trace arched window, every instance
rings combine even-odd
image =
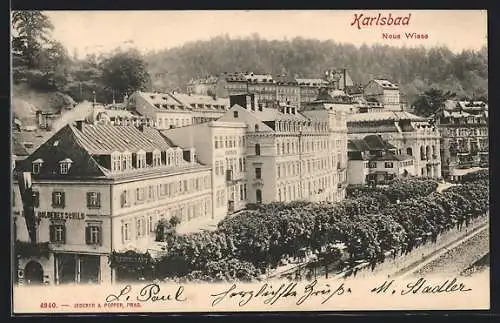
[[[255,126],[255,132],[258,132],[259,130],[259,126],[257,123]]]
[[[406,151],[406,154],[410,156],[413,156],[412,148],[410,147],[408,147]]]
[[[425,160],[425,153],[424,148],[422,145],[420,148],[420,156],[421,160]]]
[[[424,159],[428,160],[430,159],[431,153],[431,148],[430,146],[426,146],[425,156],[426,158]]]
[[[255,144],[255,155],[259,156],[261,153],[260,148],[260,144]]]

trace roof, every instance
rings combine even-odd
[[[18,140],[16,137],[12,137],[12,141],[11,139],[12,145],[12,154],[16,155],[17,156],[28,156],[29,154],[27,150],[25,148]]]
[[[264,82],[270,83],[274,83],[273,76],[269,74],[260,74],[248,73],[243,76],[249,81],[252,81],[260,83],[266,83]]]
[[[13,142],[14,140],[25,148],[29,155],[32,153],[49,138],[53,132],[39,131],[14,131],[10,134]]]
[[[387,80],[383,79],[375,79],[372,81],[376,83],[384,89],[397,90],[398,88],[398,86]]]
[[[403,155],[397,155],[391,152],[387,152],[381,156],[372,156],[368,159],[371,161],[403,161],[412,159],[414,158],[405,154]]]
[[[371,149],[363,139],[350,139],[352,140],[348,140],[348,150],[354,151],[358,151],[362,152],[363,151],[367,151]]]
[[[220,105],[228,108],[230,104],[229,98],[215,98],[211,96],[206,95],[175,93],[170,94],[170,96],[186,105],[190,106],[192,104],[216,105]]]
[[[376,135],[369,135],[364,137],[364,139],[363,139],[371,151],[372,150],[380,150],[393,149],[397,149],[397,148],[388,142],[382,139],[380,136]]]
[[[300,85],[311,85],[309,86],[318,85],[325,85],[330,84],[325,80],[317,78],[297,78],[296,80],[299,84]]]
[[[137,93],[142,96],[142,97],[156,108],[159,109],[170,109],[172,105],[173,107],[174,105],[176,109],[180,106],[184,108],[190,108],[190,107],[178,101],[170,95],[166,93],[141,92],[139,90]],[[156,106],[158,103],[160,107]],[[166,107],[163,106],[165,105]]]
[[[127,151],[133,152],[141,150],[150,151],[156,150],[165,151],[171,147],[165,140],[158,130],[148,127],[144,127],[142,132],[137,127],[128,125],[123,126],[100,124],[94,125],[84,124],[81,131],[74,129],[75,136],[82,147],[92,155],[110,154],[116,151],[122,152]]]
[[[373,121],[392,120],[396,121],[400,120],[421,121],[426,121],[427,119],[418,116],[405,111],[384,111],[380,112],[376,112],[360,113],[350,114],[348,117],[348,122],[366,122]]]
[[[108,155],[114,151],[126,151],[135,152],[142,150],[149,152],[156,150],[164,151],[171,147],[157,129],[145,127],[143,132],[132,126],[90,125],[84,125],[81,131],[71,125],[66,125],[44,143],[37,150],[16,166],[16,170],[31,169],[31,164],[38,159],[43,160],[39,175],[34,175],[40,178],[54,178],[75,179],[98,178],[121,179],[136,176],[175,173],[192,169],[207,168],[197,163],[185,163],[173,166],[148,167],[144,169],[133,169],[115,173],[111,172],[99,164],[95,155],[104,154]],[[72,165],[69,169],[68,174],[60,175],[58,171],[59,163],[68,159],[72,161]],[[127,143],[123,138],[129,139]]]
[[[262,108],[262,111],[258,110],[246,110],[252,113],[255,117],[262,121],[283,121],[287,120],[291,121],[295,120],[296,121],[304,121],[309,119],[299,113],[293,114],[283,113],[276,109],[270,108]]]
[[[285,84],[296,85],[298,84],[296,79],[293,77],[289,75],[280,75],[274,77],[275,82],[278,83]]]

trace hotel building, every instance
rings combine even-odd
[[[300,112],[295,106],[283,105],[275,109],[257,106],[251,95],[232,96],[233,107],[218,121],[225,122],[243,122],[246,126],[246,165],[247,199],[248,203],[267,203],[275,201],[289,202],[295,200],[324,201],[339,201],[345,197],[345,189],[347,182],[347,133],[345,113],[334,110],[320,109],[306,109]]]
[[[405,154],[413,157],[413,162],[415,169],[415,174],[410,174],[421,177],[441,178],[440,136],[436,127],[430,123],[427,119],[416,116],[407,112],[387,111],[383,112],[373,112],[353,114],[349,115],[347,124],[348,130],[348,136],[350,140],[357,139],[362,139],[368,135],[380,135],[382,139],[388,142],[397,148],[399,155]]]
[[[481,101],[447,101],[444,108],[436,116],[436,125],[441,135],[441,156],[443,168],[443,177],[450,179],[454,179],[458,176],[462,176],[469,169],[473,167],[487,167],[489,163],[488,117],[488,105]]]
[[[159,220],[176,216],[183,222],[212,217],[212,178],[210,168],[197,163],[194,149],[174,146],[155,129],[147,127],[100,125],[86,124],[80,121],[75,125],[66,125],[16,167],[16,172],[31,172],[33,199],[29,200],[35,208],[36,230],[35,242],[28,234],[27,223],[18,185],[14,180],[13,218],[18,277],[26,283],[46,283],[50,284],[110,282],[123,279],[124,273],[110,267],[108,257],[113,252],[134,251],[144,253],[154,246],[156,226]]]

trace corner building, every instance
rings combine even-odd
[[[119,252],[134,251],[144,253],[154,245],[156,226],[159,220],[176,216],[183,222],[211,217],[212,186],[210,169],[196,162],[194,149],[173,146],[156,129],[145,127],[83,124],[79,121],[76,126],[67,125],[55,134],[19,165],[15,171],[31,172],[37,230],[35,249],[46,251],[43,256],[21,247],[31,245],[26,224],[18,186],[14,181],[15,199],[13,209],[18,275],[24,277],[24,282],[53,284],[74,283],[99,283],[120,280],[120,273],[111,269],[108,263],[108,256],[114,251]]]

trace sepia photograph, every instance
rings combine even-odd
[[[412,310],[490,309],[489,155],[487,10],[315,10],[135,11],[15,11],[11,11],[11,204],[12,314],[159,312]]]

